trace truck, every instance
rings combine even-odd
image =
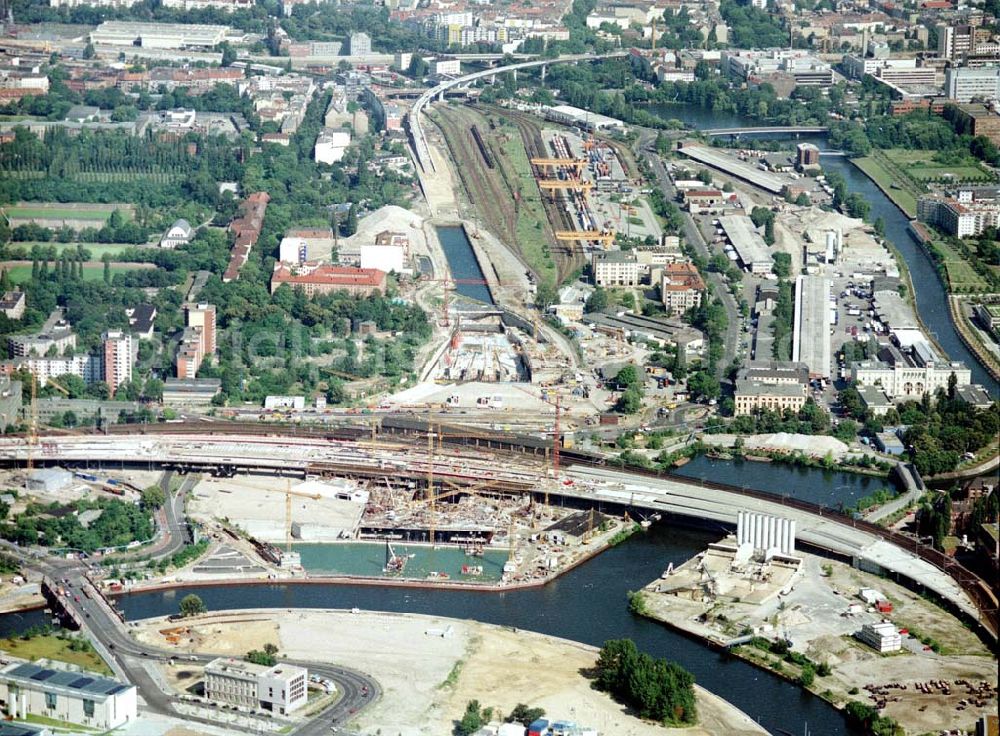
[[[852,308],[847,311],[847,315],[855,317],[861,316],[861,310],[857,308]]]

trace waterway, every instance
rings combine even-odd
[[[881,217],[885,223],[886,237],[900,253],[907,266],[916,295],[916,306],[921,319],[950,359],[964,362],[971,370],[973,383],[983,384],[994,396],[1000,395],[1000,387],[962,341],[950,317],[946,291],[929,256],[909,233],[907,228],[909,221],[905,214],[888,199],[875,184],[846,157],[838,156],[822,157],[822,166],[827,171],[836,171],[843,176],[849,191],[860,193],[871,206],[871,221]],[[651,106],[649,110],[666,119],[674,118],[694,128],[706,129],[757,125],[760,121],[731,113],[717,112],[700,107],[684,104]],[[823,148],[825,139],[802,135],[797,141],[811,141]],[[781,135],[768,134],[753,137],[779,140]]]
[[[632,638],[644,651],[679,662],[693,673],[699,683],[733,703],[774,733],[789,732],[798,736],[807,722],[810,733],[830,736],[861,733],[847,726],[841,714],[820,699],[779,678],[627,611],[626,594],[657,578],[670,562],[678,564],[703,550],[708,542],[717,540],[723,533],[657,524],[646,533],[640,534],[573,570],[542,588],[501,593],[359,586],[311,585],[215,586],[131,594],[118,599],[128,620],[177,613],[179,601],[190,591],[200,596],[210,610],[249,608],[291,608],[302,607],[380,610],[454,617],[528,629],[598,646],[612,638]]]
[[[460,226],[436,226],[436,232],[449,265],[452,277],[458,280],[464,279],[485,281],[484,275],[465,232],[464,228]],[[456,283],[456,290],[459,294],[491,305],[494,303],[488,285],[482,284]]]
[[[508,554],[503,550],[485,549],[482,556],[469,556],[459,547],[432,547],[428,545],[393,544],[393,552],[406,560],[403,570],[398,573],[385,573],[386,557],[386,545],[378,543],[338,543],[334,544],[301,544],[293,545],[294,550],[300,553],[302,565],[307,572],[317,574],[398,577],[406,579],[424,579],[432,576],[440,578],[443,573],[453,580],[474,582],[479,581],[498,581],[501,577]],[[463,574],[463,566],[482,568],[479,575]]]
[[[894,483],[888,479],[855,473],[836,471],[779,463],[764,463],[756,461],[715,459],[699,454],[672,472],[696,481],[705,479],[818,504],[834,509],[852,506],[861,498],[883,488],[895,488]]]

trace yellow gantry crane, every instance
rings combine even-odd
[[[585,168],[588,163],[587,159],[553,158],[530,158],[531,165],[542,167],[568,167],[573,168],[579,171]]]
[[[607,249],[615,241],[615,232],[612,230],[571,230],[569,231],[556,231],[555,234],[556,239],[562,241],[592,241],[600,243]]]

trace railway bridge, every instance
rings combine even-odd
[[[995,642],[997,629],[997,596],[984,581],[949,557],[909,537],[795,498],[648,471],[618,468],[599,457],[568,449],[558,451],[562,467],[557,478],[547,460],[555,451],[551,439],[510,433],[484,432],[458,426],[434,427],[415,417],[389,415],[381,418],[381,433],[373,439],[371,427],[349,426],[330,428],[278,427],[249,423],[212,422],[116,428],[113,435],[64,435],[47,437],[33,455],[34,464],[74,467],[149,467],[229,475],[244,472],[299,476],[317,474],[377,478],[393,477],[415,485],[492,485],[495,491],[542,494],[570,505],[653,511],[733,528],[738,510],[743,509],[795,519],[799,539],[807,545],[844,558],[865,569],[893,576],[920,590],[928,590],[978,626]],[[29,449],[24,437],[0,437],[0,466],[25,466]]]

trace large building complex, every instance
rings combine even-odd
[[[994,187],[960,189],[953,197],[937,195],[925,195],[918,200],[918,217],[923,221],[936,226],[950,235],[961,237],[973,237],[982,233],[986,228],[1000,226],[1000,192]]]
[[[814,378],[829,378],[831,371],[831,343],[830,280],[824,277],[800,275],[796,280],[794,314],[792,359],[796,362],[802,362],[808,367],[810,376]]]
[[[90,41],[96,46],[104,45],[123,46],[139,46],[147,48],[180,49],[191,48],[212,49],[224,41],[229,30],[229,26],[130,22],[118,21],[106,21],[90,33]]]
[[[219,658],[206,665],[204,688],[206,697],[214,701],[249,708],[266,710],[284,715],[293,711],[305,704],[307,700],[307,683],[308,673],[306,669],[289,665],[280,664],[268,667],[230,658]]]
[[[915,399],[929,393],[933,394],[938,388],[947,389],[950,376],[955,375],[958,387],[971,384],[971,370],[962,363],[942,361],[927,342],[918,342],[905,351],[893,345],[885,345],[879,350],[877,359],[854,363],[851,367],[851,377],[857,384],[879,386],[890,399]]]
[[[104,731],[119,727],[135,720],[137,715],[137,691],[135,686],[87,673],[53,670],[29,663],[13,663],[0,670],[0,701],[13,719],[34,716],[62,721]]]

